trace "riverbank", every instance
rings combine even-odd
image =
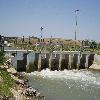
[[[2,89],[0,86],[0,100],[45,100],[47,99],[43,96],[41,96],[41,95],[37,90],[32,88],[32,87],[27,84],[26,79],[25,81],[23,76],[22,78],[19,73],[13,68],[10,68],[6,65],[1,65],[0,68],[0,85],[2,85]]]

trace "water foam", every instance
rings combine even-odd
[[[100,86],[100,76],[99,78],[100,74],[98,75],[99,74],[95,74],[89,71],[85,70],[84,71],[80,70],[70,70],[58,71],[54,70],[56,71],[51,71],[48,69],[44,70],[43,70],[40,72],[36,71],[31,73],[27,73],[29,74],[27,75],[34,76],[32,75],[44,78],[48,78],[52,80],[62,80],[66,82],[67,84],[68,80],[72,80],[77,83],[78,82],[80,82],[87,86],[90,84],[92,84]]]

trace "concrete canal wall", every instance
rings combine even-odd
[[[56,51],[51,53],[47,52],[41,52],[43,53],[36,52],[32,52],[20,54],[17,53],[15,57],[16,58],[17,56],[16,63],[15,67],[16,67],[18,71],[24,71],[29,72],[38,71],[36,70],[40,71],[44,69],[49,68],[49,69],[54,71],[55,70],[60,70],[69,69],[67,70],[76,69],[83,69],[88,68],[93,64],[94,58],[94,53],[88,52],[82,52],[82,53],[78,51],[65,51],[59,52],[61,51]]]
[[[100,55],[95,54],[94,56],[94,60],[92,66],[91,64],[90,69],[92,69],[100,71]]]

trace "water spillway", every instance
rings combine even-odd
[[[47,68],[53,71],[58,70],[62,70],[66,69],[70,70],[75,69],[84,69],[89,68],[89,65],[90,67],[93,63],[94,57],[94,53],[88,52],[72,51],[65,51],[59,52],[61,51],[56,51],[51,53],[47,52],[43,52],[39,53],[40,52],[23,53],[23,58],[20,60],[22,61],[17,60],[17,66],[16,66],[19,72],[20,68],[23,72],[23,70],[27,72],[40,71],[44,69],[48,69]],[[19,64],[20,63],[18,62],[22,62],[23,69],[22,70],[21,63]],[[22,60],[23,59],[23,62]]]

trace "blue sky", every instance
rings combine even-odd
[[[59,37],[69,39],[74,39],[75,23],[75,12],[73,12],[77,9],[81,9],[80,10],[78,13],[78,20],[77,35],[77,39],[87,39],[100,40],[100,35],[99,37],[100,31],[100,0],[0,0],[0,35],[11,36],[34,36],[32,35],[40,37],[40,27],[42,26],[44,27],[43,32],[43,37],[50,37],[51,35],[54,37]]]

